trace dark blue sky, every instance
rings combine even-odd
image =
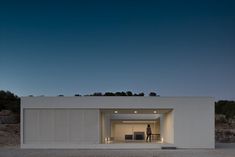
[[[96,92],[114,91],[121,91],[146,92],[154,91],[163,96],[212,96],[218,99],[235,99],[235,1],[217,0],[205,1],[156,1],[126,1],[71,1],[67,0],[63,2],[57,1],[0,1],[0,89],[9,90],[20,96],[31,95],[55,95],[62,94],[71,96],[77,93],[84,94]]]

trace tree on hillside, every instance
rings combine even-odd
[[[20,98],[12,93],[8,91],[6,91],[0,90],[0,111],[3,110],[11,110],[12,112],[19,113],[20,111]]]
[[[136,95],[138,96],[142,96],[146,95],[142,92],[138,94]]]
[[[110,92],[106,92],[103,94],[100,92],[96,92],[92,94],[88,95],[83,95],[86,96],[144,96],[144,93],[143,92],[136,94],[138,93],[134,93],[134,94],[130,91],[125,92],[123,91],[121,92],[114,92],[116,93]]]
[[[132,92],[131,91],[127,91],[126,94],[128,96],[133,96]]]
[[[111,92],[107,92],[103,95],[106,96],[115,96],[115,94]]]
[[[115,92],[115,94],[114,92],[115,96],[122,96],[122,93],[120,92]]]
[[[104,95],[100,92],[96,92],[91,95],[92,96],[102,96]]]
[[[225,115],[226,119],[230,119],[235,117],[235,101],[220,100],[222,101],[215,102],[215,113],[217,114],[221,114]]]
[[[156,96],[158,95],[154,92],[150,92],[149,95],[150,96]]]
[[[128,95],[124,92],[117,92],[116,91],[115,96],[126,96]]]

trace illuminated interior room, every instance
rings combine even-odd
[[[166,121],[166,115],[171,114],[173,109],[116,109],[108,110],[101,110],[101,131],[102,143],[110,144],[115,143],[171,143],[171,140],[164,141],[164,136],[170,136],[165,139],[169,139],[169,137],[173,137],[173,126],[172,119]],[[149,124],[152,132],[150,139],[146,140],[147,135],[146,133],[146,129]],[[170,127],[171,131],[164,131]],[[165,123],[164,121],[165,118]]]

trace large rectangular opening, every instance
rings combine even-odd
[[[174,134],[173,121],[173,109],[104,109],[100,111],[100,116],[101,124],[100,128],[101,136],[100,134],[101,139],[101,143],[105,144],[124,143],[164,143],[174,144],[174,139],[173,132]],[[146,129],[149,124],[152,133],[150,137],[146,140],[147,136]]]
[[[155,120],[112,120],[111,123],[111,135],[116,143],[129,142],[145,142],[146,140],[146,129],[147,125],[150,125],[151,131],[152,129],[151,142],[161,141],[160,140],[160,120],[159,118]]]

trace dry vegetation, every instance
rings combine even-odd
[[[227,120],[224,115],[216,115],[215,124],[215,134],[216,142],[227,143],[235,143],[235,119],[231,119]]]
[[[20,143],[20,124],[0,124],[0,147],[18,147]]]

